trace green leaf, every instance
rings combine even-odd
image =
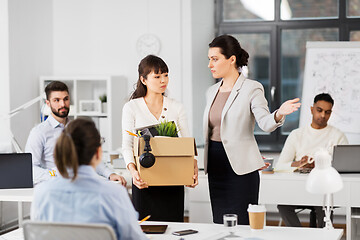
[[[156,126],[156,130],[158,131],[159,136],[163,136],[176,137],[179,130],[177,130],[176,125],[173,121],[167,121],[165,120]]]

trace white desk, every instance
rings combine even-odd
[[[323,201],[323,196],[309,193],[304,189],[308,174],[288,173],[275,173],[273,174],[261,174],[259,203],[264,204],[310,205],[322,205]],[[360,218],[360,174],[347,174],[342,176],[344,183],[344,188],[339,192],[334,195],[334,202],[335,206],[346,207],[346,236],[348,240],[350,240],[355,231],[351,231],[356,222],[351,219]],[[199,172],[199,185],[197,188],[189,190],[190,208],[190,222],[212,222],[211,208],[208,187],[207,177],[203,172]],[[358,214],[356,214],[356,207],[358,211]]]
[[[242,226],[238,225],[234,231],[236,235],[240,236],[244,239],[271,240],[301,240],[305,239],[328,240],[339,240],[343,233],[343,229],[328,230],[313,228],[300,228],[278,227],[265,227],[265,229],[260,231],[251,231],[249,226]],[[160,224],[166,224],[169,226],[164,234],[158,234],[146,235],[153,240],[179,240],[180,236],[172,235],[172,232],[187,229],[194,229],[198,231],[198,233],[190,235],[182,236],[185,240],[225,240],[228,234],[228,230],[222,225],[217,224],[185,223],[173,223],[151,222],[147,222],[143,225]],[[0,240],[23,240],[22,228],[0,236]],[[231,238],[235,240],[239,238]]]
[[[18,202],[18,218],[19,226],[22,226],[23,218],[23,214],[22,203],[25,202],[31,202],[33,199],[33,188],[28,188],[26,189],[0,189],[0,201],[13,201]]]
[[[322,205],[323,201],[323,195],[319,195],[308,193],[305,189],[306,180],[308,175],[306,174],[290,173],[276,173],[274,174],[261,174],[261,178],[259,203],[266,204],[277,204],[300,205]],[[334,194],[334,206],[346,207],[346,236],[348,240],[352,239],[352,231],[353,223],[352,219],[359,218],[359,214],[355,214],[355,209],[360,207],[360,174],[343,174],[342,177],[344,184],[344,188],[340,191]]]
[[[22,226],[23,220],[23,207],[22,203],[25,202],[32,202],[34,189],[32,188],[27,188],[25,189],[0,189],[0,201],[7,201],[18,202],[18,219],[19,226]],[[115,169],[115,172],[124,177],[128,183],[128,187],[130,183],[131,184],[132,179],[130,173],[126,173],[129,172],[125,169]]]

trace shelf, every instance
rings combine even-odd
[[[111,152],[121,147],[121,125],[122,113],[121,109],[128,99],[127,86],[127,79],[122,76],[96,75],[77,75],[73,76],[40,76],[40,92],[44,92],[45,86],[52,81],[57,80],[64,82],[69,87],[70,101],[70,109],[69,116],[73,119],[80,117],[90,117],[94,122],[99,131],[101,136],[105,138],[105,142],[103,145],[103,151]],[[106,93],[107,96],[107,101],[106,110],[102,110],[105,109],[98,98]],[[51,110],[44,107],[44,115],[51,114]],[[42,106],[40,103],[40,109]]]
[[[78,115],[76,116],[87,117],[108,117],[108,114],[106,113],[79,113],[75,115]]]

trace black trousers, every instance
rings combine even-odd
[[[259,174],[257,170],[247,174],[241,175],[237,175],[233,170],[228,159],[224,148],[221,142],[209,141],[208,160],[208,176],[211,204],[213,216],[213,222],[223,224],[223,214],[238,214],[238,224],[244,225],[248,225],[249,221],[247,209],[249,204],[258,204],[258,200],[260,179]],[[239,158],[242,158],[241,154],[239,154]]]
[[[143,189],[139,189],[134,185],[132,185],[132,198],[134,207],[138,211],[140,220],[149,215],[151,215],[150,221],[159,221],[180,222],[184,222],[184,186],[151,186],[148,188]]]

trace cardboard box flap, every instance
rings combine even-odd
[[[197,155],[197,151],[195,142],[195,138],[183,137],[156,137],[150,139],[150,144],[152,151],[150,152],[157,156],[192,156]],[[143,138],[134,138],[134,156],[140,156],[144,151],[145,142]]]

